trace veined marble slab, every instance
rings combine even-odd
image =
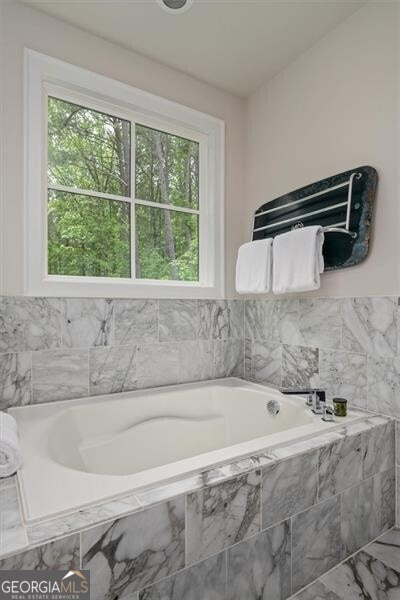
[[[344,437],[340,440],[329,445],[322,447],[319,451],[319,489],[318,493],[320,499],[325,499],[342,491],[361,481],[363,477],[363,464],[362,437],[359,433],[359,435]]]
[[[272,600],[284,600],[291,594],[291,544],[290,525],[288,521],[278,524],[228,549],[228,600],[257,600],[261,599]]]
[[[319,581],[317,581],[301,592],[292,597],[292,600],[341,600],[341,598],[336,594]]]
[[[243,338],[244,330],[244,304],[242,300],[198,300],[199,318],[199,339],[205,339],[224,340],[228,339]]]
[[[337,431],[331,431],[296,442],[292,444],[283,445],[273,449],[268,452],[268,454],[272,460],[283,460],[289,457],[308,451],[325,446],[327,444],[335,442],[344,438],[344,434]]]
[[[400,572],[391,568],[376,558],[366,552],[361,551],[331,572],[321,578],[321,580],[326,586],[337,594],[342,600],[352,600],[360,598],[370,598],[374,600],[397,600],[400,596]]]
[[[396,447],[397,445],[396,454],[396,462],[399,467],[400,465],[400,421],[397,421],[396,426]]]
[[[394,422],[387,422],[370,430],[367,435],[363,435],[364,447],[364,458],[363,465],[365,478],[380,472],[386,471],[393,467],[395,463],[395,431]]]
[[[140,345],[137,347],[136,360],[136,372],[138,380],[138,388],[143,388],[155,386],[160,386],[179,383],[179,344],[167,342],[165,343]]]
[[[276,342],[280,342],[280,333],[279,329],[280,315],[280,302],[275,300],[252,300],[245,300],[245,337],[251,340],[268,340]]]
[[[158,341],[158,326],[159,322],[158,315],[158,301],[151,299],[115,299],[114,304],[115,332],[115,341],[116,345],[128,345],[148,343],[153,343]]]
[[[284,343],[282,353],[282,386],[285,388],[311,388],[319,386],[319,352],[318,348],[313,348],[298,346],[292,346]]]
[[[214,378],[235,377],[243,377],[244,361],[244,347],[242,339],[233,339],[227,340],[223,339],[221,340],[215,340],[213,343],[214,357],[213,355]]]
[[[214,369],[213,360],[213,342],[210,340],[196,340],[194,341],[184,341],[179,344],[179,378],[180,382],[184,382],[201,381],[213,378]]]
[[[221,483],[234,477],[264,466],[273,462],[267,451],[266,453],[244,458],[236,462],[227,464],[183,479],[137,492],[136,497],[142,506],[147,506],[158,502],[167,500],[175,496],[192,492],[217,483]]]
[[[397,324],[396,319],[397,299],[393,297],[372,297],[368,298],[350,298],[343,300],[343,324],[342,343],[344,349],[384,357],[390,357],[395,355],[397,351]]]
[[[174,501],[158,505],[150,509],[86,531],[82,533],[82,568],[91,570],[92,582],[91,593],[96,600],[129,599],[133,593],[166,577],[183,568],[185,564],[185,529],[184,498],[179,498]]]
[[[91,298],[65,298],[63,301],[64,312],[63,316],[62,339],[62,346],[68,348],[75,347],[80,348],[98,346],[107,346],[112,345],[114,338],[114,322],[113,315],[114,305],[113,300],[109,299]]]
[[[306,510],[292,518],[292,583],[294,592],[300,589],[339,563],[343,557],[341,534],[341,517],[340,496],[335,496]]]
[[[398,401],[400,393],[400,357],[384,357],[368,356],[368,390],[367,407],[369,410],[391,415],[400,420],[400,405]]]
[[[360,551],[349,559],[291,598],[291,600],[359,600],[363,599],[374,600],[398,600],[400,596],[400,529],[392,529],[381,536],[375,541],[366,546]]]
[[[97,395],[123,392],[136,389],[137,385],[136,370],[136,346],[121,346],[117,347],[105,347],[91,348],[89,351],[89,357],[90,395]]]
[[[13,406],[20,406],[30,404],[32,400],[32,392],[31,388],[32,380],[31,374],[32,370],[32,352],[14,353],[0,354],[0,410],[5,410]]]
[[[221,553],[198,564],[183,570],[176,574],[169,577],[158,583],[139,592],[138,600],[226,600],[225,589],[226,558],[225,553]]]
[[[61,300],[57,298],[38,298],[1,296],[0,301],[0,352],[17,352],[59,348],[61,344],[61,321],[62,315]]]
[[[79,349],[46,350],[34,353],[32,359],[32,380],[33,402],[48,402],[56,400],[60,400],[85,397],[89,392],[89,383],[88,350]]]
[[[224,482],[206,487],[187,496],[186,511],[186,532],[187,562],[192,564],[220,551],[233,544],[243,540],[261,530],[260,499],[261,470],[257,470]]]
[[[53,570],[58,569],[63,570],[76,569],[80,569],[80,546],[79,535],[72,535],[25,551],[9,557],[0,560],[0,570]]]
[[[163,342],[184,341],[197,339],[199,327],[198,304],[198,300],[179,299],[175,300],[159,300],[159,340]]]
[[[322,387],[326,389],[327,396],[330,400],[334,397],[343,397],[347,399],[351,405],[361,408],[366,408],[367,402],[367,355],[363,354],[347,352],[335,350],[320,350],[319,357],[320,383]]]
[[[260,382],[272,384],[279,386],[281,385],[282,375],[282,346],[276,342],[264,341],[256,341],[251,342],[250,373],[251,378]]]
[[[392,529],[386,533],[377,540],[369,545],[367,549],[368,553],[388,566],[400,572],[400,529]]]
[[[341,524],[344,549],[347,556],[359,549],[375,538],[381,532],[381,491],[380,480],[374,480],[374,478],[370,478],[343,492],[341,504],[342,516]]]
[[[84,530],[96,525],[110,521],[143,508],[136,497],[132,495],[126,497],[108,502],[98,506],[91,507],[69,515],[56,519],[28,526],[27,531],[29,543],[34,544],[41,543],[58,537],[67,534]]]
[[[273,463],[263,468],[262,473],[262,527],[266,528],[310,507],[316,502],[318,489],[318,452],[314,451],[290,458],[284,461]]]
[[[0,488],[0,555],[15,552],[26,547],[28,542],[25,528],[22,523],[17,495],[17,491],[15,485]]]

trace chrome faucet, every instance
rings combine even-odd
[[[322,419],[326,421],[334,421],[333,408],[326,403],[326,395],[325,390],[318,388],[310,388],[308,389],[283,389],[279,390],[284,394],[289,395],[299,395],[306,396],[306,403],[315,414],[322,415]]]

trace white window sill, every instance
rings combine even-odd
[[[154,280],[133,282],[129,280],[115,280],[111,278],[87,278],[87,282],[80,277],[54,278],[43,280],[40,284],[29,286],[25,291],[26,296],[78,297],[136,298],[182,298],[193,299],[202,298],[217,299],[223,297],[224,291],[216,286],[190,282],[162,281],[162,283]]]

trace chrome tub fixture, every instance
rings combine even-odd
[[[326,399],[326,394],[325,390],[318,388],[310,388],[308,389],[282,389],[281,392],[286,395],[297,395],[306,397],[306,405],[310,407],[313,413],[317,415],[322,415],[322,419],[325,421],[334,421],[334,410],[333,406],[327,404]]]

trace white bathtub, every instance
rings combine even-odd
[[[302,397],[286,396],[275,390],[264,386],[235,379],[192,384],[14,408],[8,411],[17,419],[23,455],[23,466],[18,475],[25,520],[29,522],[53,517],[132,492],[137,489],[172,480],[256,453],[288,441],[340,426],[361,416],[355,412],[338,422],[327,423],[310,411]],[[280,413],[272,417],[266,406],[269,399],[279,400],[281,407]]]

